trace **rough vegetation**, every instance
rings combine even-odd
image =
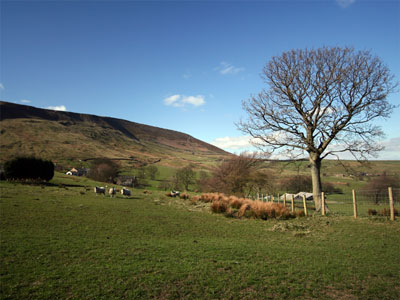
[[[195,199],[207,203],[211,203],[211,210],[216,213],[224,213],[226,216],[239,218],[246,217],[266,220],[271,218],[278,219],[287,219],[296,215],[290,213],[287,207],[286,207],[281,204],[269,202],[255,201],[250,199],[235,197],[237,196],[229,196],[229,197],[222,193],[206,193]]]

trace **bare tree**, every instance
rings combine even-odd
[[[351,152],[356,159],[364,159],[382,149],[375,141],[384,135],[381,129],[370,122],[378,118],[388,118],[394,107],[387,100],[387,96],[395,91],[397,84],[389,69],[379,58],[374,56],[368,51],[356,51],[351,48],[326,47],[314,50],[292,50],[272,58],[265,66],[261,75],[269,88],[243,102],[243,107],[248,115],[248,119],[239,123],[237,128],[253,137],[255,145],[265,149],[293,156],[308,153],[311,170],[314,197],[317,210],[321,208],[321,161],[329,155],[337,155],[342,152]]]
[[[250,193],[267,185],[267,179],[271,179],[265,175],[262,174],[257,170],[259,166],[263,161],[259,154],[255,152],[251,153],[244,152],[239,155],[233,155],[231,156],[214,169],[213,177],[207,180],[208,188],[215,191],[219,191],[228,194],[234,194],[238,196],[248,196]]]

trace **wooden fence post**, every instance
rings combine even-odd
[[[303,195],[303,203],[305,216],[309,215],[307,213],[307,210],[306,197],[307,196]]]
[[[353,206],[354,214],[354,218],[357,218],[357,206],[356,197],[356,193],[354,189],[352,190],[353,200]]]
[[[325,195],[323,191],[321,194],[321,211],[323,216],[325,216]]]
[[[278,192],[278,201],[277,199],[279,205],[280,201],[280,194]]]
[[[291,208],[292,212],[295,212],[294,200],[294,196],[295,195],[291,194]]]
[[[274,195],[271,195],[271,202],[274,202]]]
[[[395,219],[394,202],[392,189],[390,186],[388,189],[389,196],[390,208],[390,220],[394,221]]]
[[[286,200],[287,194],[286,193],[284,194],[283,203],[284,207],[286,207]]]

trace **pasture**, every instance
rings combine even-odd
[[[165,197],[164,193],[153,191],[147,195],[141,190],[133,190],[132,196],[124,198],[119,194],[114,198],[94,195],[93,188],[97,183],[87,179],[57,174],[47,186],[0,182],[1,262],[1,299],[296,299],[400,299],[400,223],[398,218],[393,223],[384,217],[362,217],[356,220],[349,216],[338,214],[327,217],[315,216],[284,220],[234,219],[211,213],[207,205],[178,199]]]

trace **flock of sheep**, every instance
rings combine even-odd
[[[94,187],[94,192],[95,192],[97,196],[97,194],[101,194],[105,195],[106,189],[105,187],[96,187],[98,186]],[[126,196],[131,196],[131,192],[129,189],[123,188],[122,188],[120,192],[121,192],[121,195]],[[110,197],[114,197],[116,194],[118,190],[115,188],[113,187],[109,189],[108,192],[110,196]]]

